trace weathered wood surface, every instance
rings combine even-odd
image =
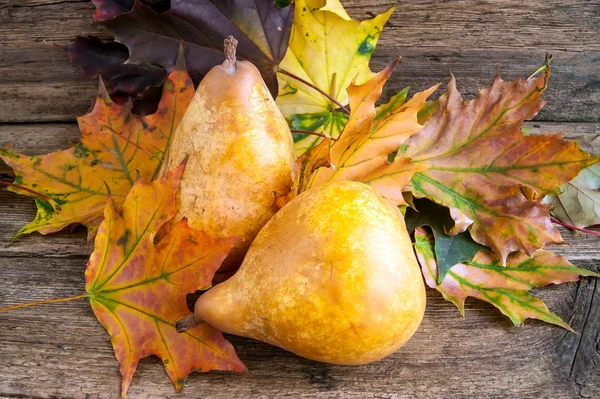
[[[430,289],[425,320],[413,339],[395,355],[374,364],[360,367],[331,366],[308,361],[262,343],[230,337],[252,375],[244,376],[215,372],[191,375],[182,394],[176,394],[157,358],[142,360],[130,391],[130,397],[217,397],[364,398],[468,397],[570,398],[600,396],[600,281],[586,277],[579,282],[540,289],[538,294],[579,332],[578,336],[534,320],[520,328],[512,327],[510,321],[486,303],[468,300],[466,318],[462,320],[455,308]],[[508,78],[528,75],[542,60],[547,51],[555,56],[547,107],[530,126],[532,132],[564,132],[569,136],[600,135],[600,1],[427,1],[403,1],[382,36],[372,63],[376,71],[397,55],[405,56],[387,91],[410,85],[417,90],[446,79],[450,71],[455,72],[461,89],[471,96],[490,81],[497,67]],[[56,44],[65,44],[78,35],[110,36],[91,19],[93,5],[79,0],[0,0],[0,124],[0,146],[12,141],[15,149],[33,154],[67,148],[79,135],[73,118],[88,111],[98,83],[82,78]],[[0,397],[15,398],[118,398],[120,378],[109,337],[84,300],[0,313]],[[85,242],[85,232],[80,228],[44,237],[34,234],[7,245],[12,235],[35,215],[34,201],[0,190],[0,307],[26,302],[82,294],[85,264],[90,251]],[[600,271],[600,237],[584,236],[562,229],[563,237],[572,245],[553,248],[579,266]],[[387,8],[392,0],[341,0],[353,17],[368,17]],[[0,161],[0,174],[10,174],[10,169]]]
[[[600,1],[522,1],[518,0],[486,1],[448,1],[426,0],[396,2],[391,0],[344,0],[343,3],[354,18],[368,18],[396,4],[400,5],[386,26],[372,61],[373,70],[378,70],[398,56],[403,56],[403,60],[387,86],[386,94],[409,85],[415,89],[424,89],[438,82],[446,82],[451,71],[456,75],[460,89],[468,95],[473,95],[484,85],[490,83],[497,68],[505,78],[526,77],[542,63],[547,52],[554,54],[551,85],[546,96],[550,103],[539,116],[539,121],[600,121]],[[97,82],[80,78],[78,67],[68,64],[68,57],[57,45],[67,44],[78,35],[95,35],[109,39],[110,33],[93,21],[93,5],[84,0],[0,0],[0,122],[72,121],[75,116],[85,112],[96,91]]]

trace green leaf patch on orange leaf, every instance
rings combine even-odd
[[[178,390],[182,388],[186,378],[191,371],[231,370],[242,372],[246,370],[232,347],[217,330],[205,322],[183,333],[176,333],[175,322],[190,313],[186,301],[186,294],[210,287],[214,274],[232,247],[241,241],[238,237],[213,239],[203,232],[191,229],[184,220],[180,222],[158,243],[154,243],[156,232],[176,214],[175,198],[184,164],[177,168],[154,182],[137,181],[120,209],[110,195],[95,242],[95,248],[89,260],[86,271],[86,287],[94,313],[109,333],[122,374],[122,395],[126,393],[140,359],[156,354],[162,360],[168,374]]]
[[[558,284],[576,280],[581,276],[600,276],[593,272],[576,267],[560,256],[545,250],[536,251],[532,258],[520,252],[509,256],[504,267],[497,256],[486,250],[479,251],[471,262],[457,264],[450,269],[441,283],[437,283],[438,268],[434,252],[434,238],[424,227],[418,227],[415,231],[415,250],[428,286],[439,291],[445,299],[455,304],[464,317],[464,304],[467,297],[473,297],[490,303],[511,319],[515,325],[520,325],[528,318],[539,319],[562,327],[568,330],[573,331],[560,317],[549,311],[544,302],[528,293],[530,289],[550,284]]]
[[[581,169],[599,161],[599,157],[591,156],[579,148],[577,143],[564,140],[560,135],[547,134],[526,136],[520,131],[523,121],[534,117],[544,104],[540,97],[546,88],[550,72],[547,65],[538,78],[505,82],[497,75],[490,87],[480,91],[476,99],[467,102],[463,100],[452,77],[445,94],[440,97],[437,111],[428,121],[425,128],[407,140],[398,153],[401,157],[410,157],[414,163],[426,166],[426,170],[415,174],[410,185],[415,196],[429,198],[450,208],[460,228],[452,229],[455,234],[470,226],[471,236],[479,243],[489,247],[505,262],[510,252],[521,251],[529,255],[546,244],[562,243],[562,237],[550,222],[548,205],[527,198],[520,189],[524,187],[539,195],[557,193],[562,185],[576,176]]]
[[[337,180],[350,180],[363,182],[370,185],[383,196],[395,204],[406,205],[402,192],[407,190],[411,178],[415,173],[427,169],[426,165],[412,163],[408,157],[399,157],[389,163],[389,155],[396,151],[407,139],[420,131],[423,127],[418,121],[419,111],[423,108],[428,97],[437,87],[415,94],[410,100],[397,105],[390,106],[378,114],[375,103],[381,95],[383,87],[398,63],[399,58],[362,85],[351,84],[348,88],[351,111],[348,122],[337,141],[330,146],[328,156],[324,156],[324,149],[321,145],[313,149],[301,162],[312,167],[308,168],[300,168],[302,187],[306,189]],[[315,170],[314,166],[322,165],[317,161],[307,161],[327,158],[329,165],[321,167]]]
[[[0,157],[15,170],[15,183],[30,189],[51,199],[53,203],[35,196],[38,209],[36,218],[21,229],[15,237],[36,231],[46,234],[58,231],[71,224],[80,223],[88,227],[88,238],[92,238],[101,222],[109,187],[114,201],[117,205],[122,203],[134,183],[137,171],[145,181],[156,177],[169,144],[171,136],[185,112],[194,94],[193,84],[186,71],[182,57],[165,82],[162,97],[156,113],[142,117],[132,116],[130,103],[122,106],[112,101],[102,82],[93,109],[78,120],[82,136],[80,143],[69,149],[39,156],[27,156],[5,149],[0,149]],[[10,189],[22,195],[34,196],[33,194],[17,188]]]
[[[413,233],[417,227],[425,225],[431,228],[435,241],[434,251],[437,264],[437,282],[441,283],[450,269],[455,265],[462,262],[470,262],[479,251],[488,248],[474,242],[468,231],[466,231],[453,235],[447,235],[454,224],[451,214],[447,208],[437,204],[427,199],[413,199],[412,208],[407,208],[405,214],[405,220],[407,229],[409,233]]]

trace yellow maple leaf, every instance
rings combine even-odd
[[[333,137],[338,137],[347,120],[346,114],[339,111],[336,104],[312,88],[289,75],[294,75],[320,88],[341,104],[348,104],[348,94],[346,89],[354,79],[357,85],[363,84],[375,75],[369,68],[369,61],[383,27],[395,8],[390,9],[372,19],[361,21],[352,20],[338,0],[296,0],[295,5],[295,16],[287,52],[278,69],[279,94],[277,102],[285,117],[292,122],[292,128],[321,131]],[[309,135],[297,137],[296,146],[298,156],[315,146],[321,138]]]

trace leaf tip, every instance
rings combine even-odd
[[[112,193],[110,187],[106,181],[103,181],[104,184],[106,189],[106,193],[107,199],[112,199]]]
[[[22,230],[24,229],[21,229],[11,238],[8,244],[8,246],[12,246],[17,239],[22,235],[25,234]]]
[[[100,74],[98,78],[99,82],[98,84],[99,86],[98,93],[97,97],[105,102],[110,102],[111,100],[110,96],[109,95],[105,84],[103,80],[101,75]]]
[[[180,41],[177,56],[176,55],[175,70],[178,71],[186,71],[186,65],[185,58],[183,41]]]
[[[446,93],[453,92],[457,92],[457,87],[455,75],[452,73],[450,73],[450,77],[448,82],[447,84]],[[459,93],[458,93],[459,95],[461,94]]]

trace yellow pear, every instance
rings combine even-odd
[[[194,316],[188,317],[187,323],[207,322],[222,331],[261,340],[314,360],[331,363],[349,365],[363,364],[383,358],[403,346],[417,329],[423,317],[426,302],[424,285],[402,214],[366,184],[342,181],[319,186],[303,193],[286,204],[264,227],[253,242],[239,271],[230,279],[203,294],[196,303]]]
[[[236,60],[235,54],[237,42],[231,35],[225,42],[226,61],[209,71],[200,84],[185,114],[173,135],[171,144],[161,170],[162,176],[188,157],[178,196],[178,212],[173,222],[187,218],[191,227],[201,230],[214,237],[241,236],[245,241],[233,251],[225,262],[226,268],[237,268],[251,242],[262,227],[279,208],[274,204],[275,195],[288,193],[292,184],[292,172],[295,160],[293,141],[288,125],[278,109],[257,68],[250,62]]]

